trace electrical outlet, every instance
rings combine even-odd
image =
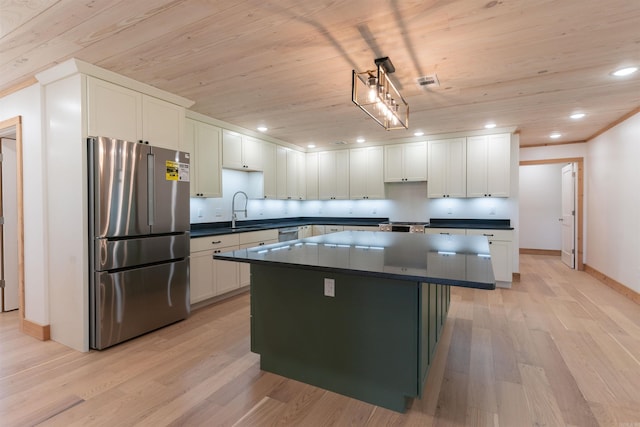
[[[198,208],[198,209],[197,213],[199,218],[202,218],[203,216],[203,212],[202,208]]]
[[[495,207],[491,206],[493,207],[490,207],[489,213],[490,215],[494,215],[496,214],[496,210]]]
[[[447,214],[453,214],[453,211],[451,207],[450,206],[447,210]]]
[[[221,208],[216,208],[215,212],[215,216],[218,217],[222,217],[222,215]]]
[[[325,278],[324,281],[324,296],[333,297],[335,297],[335,279]]]

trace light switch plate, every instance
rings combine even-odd
[[[324,296],[335,297],[335,279],[325,278],[324,281]]]

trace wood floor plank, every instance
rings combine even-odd
[[[137,425],[204,426],[262,425],[291,426],[502,426],[640,426],[640,310],[637,305],[586,274],[566,268],[556,256],[521,255],[521,279],[512,288],[482,291],[452,287],[451,307],[428,378],[422,399],[414,400],[405,414],[398,413],[259,370],[259,356],[250,352],[249,326],[250,322],[249,297],[247,293],[195,310],[189,319],[100,352],[80,353],[51,341],[41,342],[18,332],[18,313],[0,313],[0,425],[9,427],[29,425],[48,426],[122,426]]]

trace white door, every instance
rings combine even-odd
[[[562,241],[561,258],[563,262],[571,268],[575,268],[575,178],[574,163],[566,165],[562,169],[562,216],[560,220],[562,224]]]
[[[5,288],[1,291],[3,303],[0,307],[5,311],[18,310],[18,251],[17,242],[18,238],[17,225],[17,174],[16,141],[12,139],[1,138],[3,159],[1,168],[2,174],[0,181],[2,185],[1,191],[2,197],[2,212],[4,219],[4,224],[2,228],[0,247],[0,278],[5,279]]]

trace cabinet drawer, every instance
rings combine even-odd
[[[479,229],[467,229],[467,235],[474,235],[485,236],[489,238],[489,240],[498,241],[512,241],[512,237],[513,233],[512,230],[501,230]]]
[[[220,235],[204,237],[193,238],[189,241],[191,246],[190,250],[192,253],[194,252],[213,249],[219,249],[223,247],[232,246],[239,246],[239,235],[235,234],[233,235]]]
[[[241,233],[239,235],[239,244],[241,245],[249,243],[260,242],[264,242],[278,239],[278,229],[270,229],[268,230],[263,230],[251,232]]]

